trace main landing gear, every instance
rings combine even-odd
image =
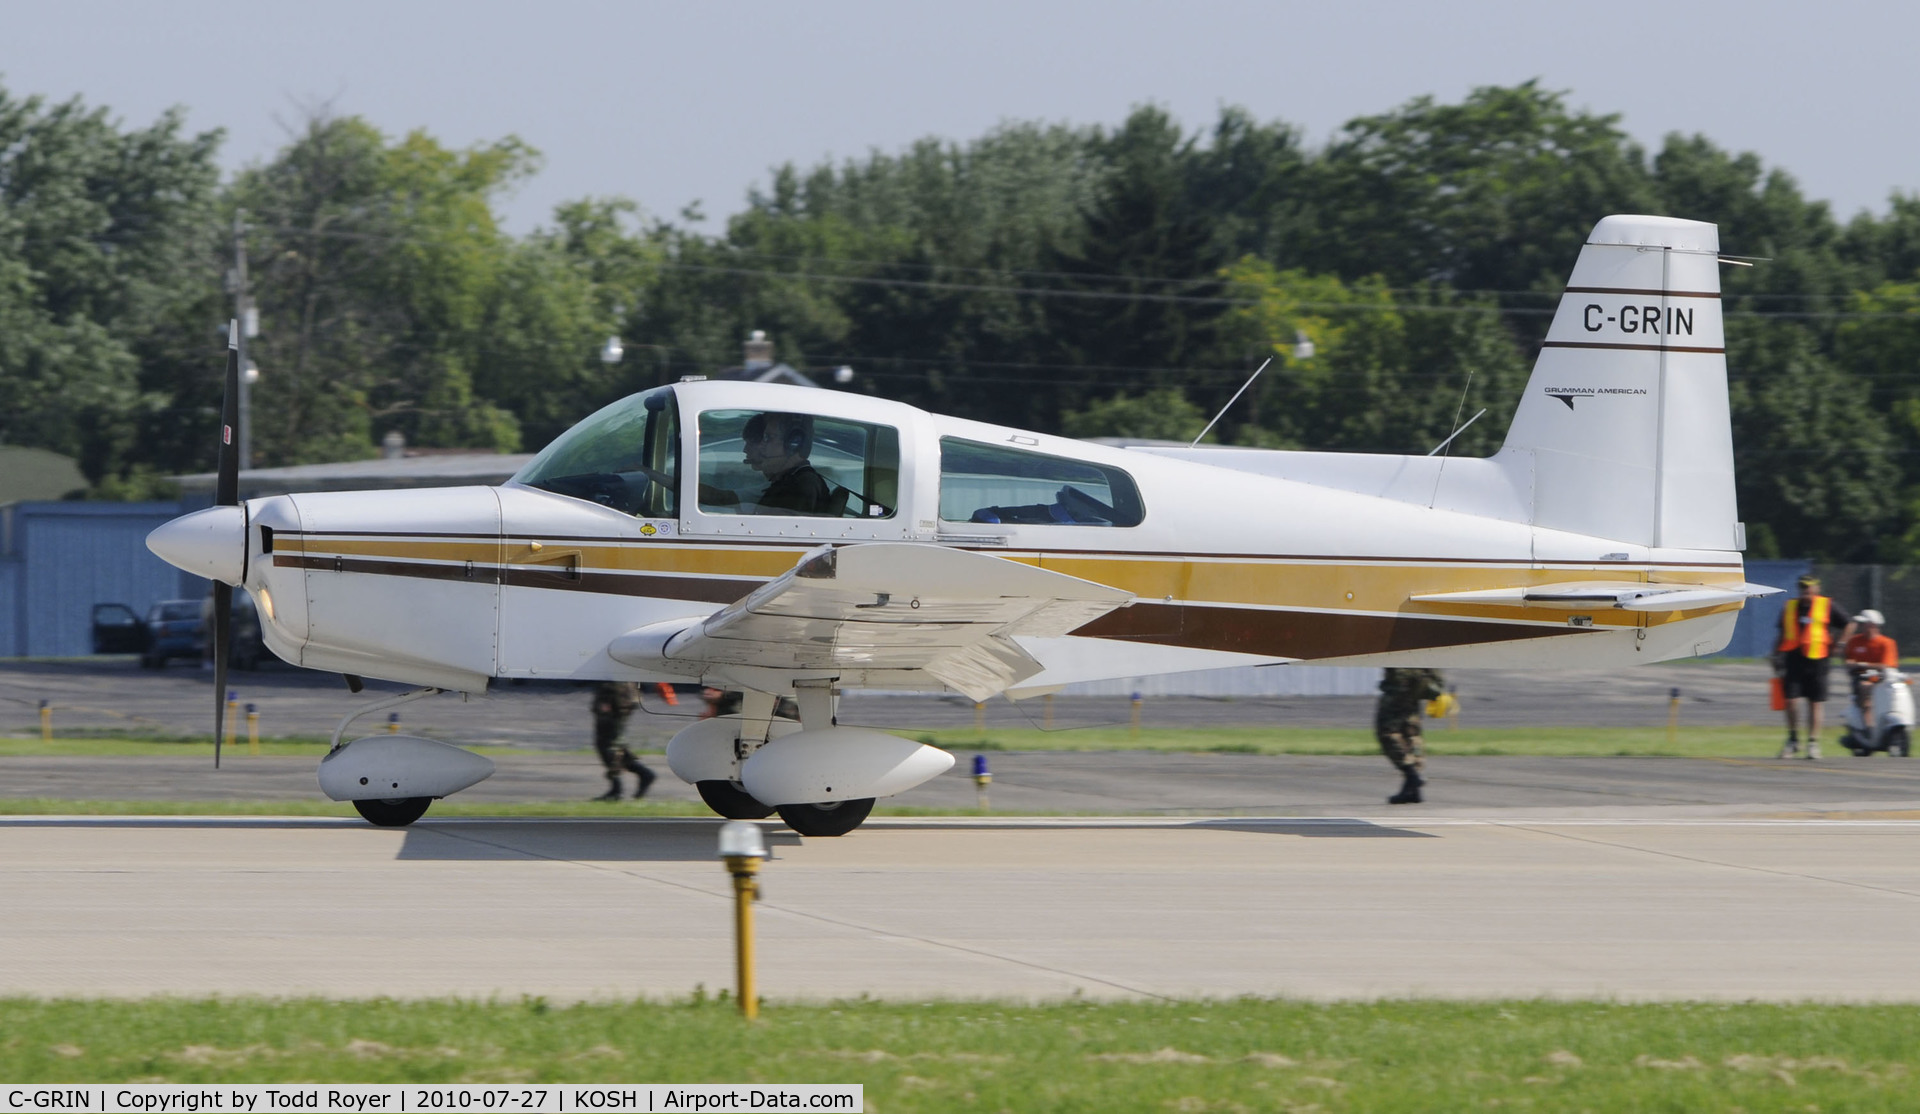
[[[781,806],[775,810],[787,826],[802,836],[825,837],[837,837],[851,832],[867,819],[875,803],[874,797],[820,804],[804,804]]]
[[[696,786],[706,804],[718,815],[731,820],[761,820],[777,812],[783,822],[799,835],[815,837],[837,837],[851,832],[867,819],[875,803],[874,797],[821,804],[801,804],[773,807],[760,802],[735,783],[718,779],[698,781]]]

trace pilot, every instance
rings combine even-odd
[[[769,486],[751,503],[741,505],[741,513],[819,515],[832,514],[830,485],[809,462],[813,441],[813,419],[807,415],[771,412],[759,414],[748,420],[743,429],[745,463],[766,478]],[[701,501],[706,504],[733,505],[742,503],[737,493],[701,484]]]

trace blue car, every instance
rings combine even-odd
[[[92,620],[93,651],[100,654],[121,653],[138,653],[143,667],[161,669],[169,658],[199,659],[202,655],[204,642],[199,601],[191,600],[168,600],[154,604],[142,620],[127,604],[94,604]]]
[[[203,637],[200,602],[195,600],[168,600],[154,604],[147,614],[145,624],[148,633],[147,644],[142,652],[141,663],[148,668],[163,668],[170,658],[185,658],[196,661],[203,656]]]

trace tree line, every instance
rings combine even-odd
[[[592,409],[640,388],[738,363],[747,331],[766,329],[784,360],[803,370],[854,367],[853,389],[971,418],[1075,435],[1191,439],[1264,359],[1274,362],[1210,435],[1236,445],[1423,453],[1484,407],[1450,451],[1480,456],[1497,448],[1580,243],[1597,218],[1616,211],[1669,214],[1718,223],[1724,251],[1755,263],[1722,272],[1741,501],[1753,555],[1919,561],[1920,195],[1893,192],[1887,213],[1840,218],[1759,157],[1677,133],[1648,153],[1611,116],[1570,108],[1565,95],[1530,84],[1482,88],[1452,105],[1426,97],[1349,123],[1317,147],[1292,126],[1229,107],[1198,131],[1147,105],[1113,128],[1010,122],[969,141],[932,140],[833,164],[776,166],[721,229],[696,211],[649,215],[625,197],[590,197],[559,206],[546,226],[520,237],[501,230],[497,201],[539,167],[539,154],[514,137],[457,151],[418,131],[394,138],[355,117],[312,113],[273,158],[221,181],[218,132],[187,135],[178,111],[130,128],[104,108],[0,93],[0,440],[75,455],[100,498],[139,498],[164,490],[166,475],[209,469],[237,237],[260,316],[251,462],[258,467],[370,456],[389,429],[428,447],[535,450]],[[622,360],[600,359],[607,337],[623,338]]]

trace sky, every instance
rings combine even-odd
[[[1224,104],[1297,125],[1318,145],[1353,117],[1387,111],[1420,94],[1455,102],[1475,87],[1539,79],[1579,108],[1622,115],[1622,127],[1652,150],[1668,132],[1702,133],[1724,148],[1755,151],[1845,218],[1864,208],[1883,213],[1891,191],[1920,192],[1920,4],[1798,1],[1380,2],[981,0],[947,4],[818,0],[805,3],[411,0],[307,2],[172,0],[164,4],[8,1],[0,10],[0,84],[11,96],[81,97],[137,127],[180,105],[192,130],[226,129],[221,162],[229,170],[269,159],[314,107],[363,117],[394,136],[419,127],[456,148],[515,135],[543,153],[542,170],[499,205],[509,229],[520,234],[548,221],[556,203],[588,196],[621,195],[670,220],[697,201],[715,231],[774,166],[894,151],[926,135],[964,141],[1009,120],[1115,125],[1137,104],[1159,103],[1193,130],[1209,126]]]

